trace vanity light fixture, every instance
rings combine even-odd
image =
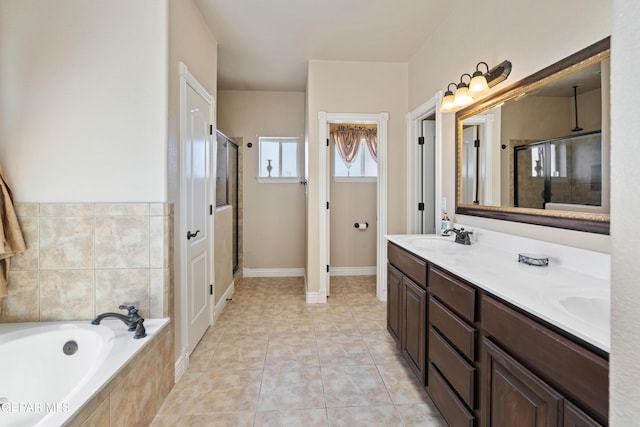
[[[476,66],[476,70],[473,74],[469,86],[469,91],[472,97],[481,96],[487,94],[490,90],[488,85],[487,80],[483,72],[479,70],[480,65],[484,65],[486,67],[486,71],[488,74],[489,69],[488,65],[484,62],[479,62]]]
[[[449,88],[453,83],[449,84],[443,98],[440,111],[443,112],[451,112],[470,104],[476,99],[480,98],[488,93],[490,88],[505,80],[509,75],[511,71],[512,65],[510,61],[506,60],[491,69],[490,70],[486,62],[479,62],[476,66],[476,71],[471,75],[467,73],[463,74],[460,78],[460,82],[456,86],[455,94]],[[487,70],[484,74],[479,69],[481,65],[485,66]],[[463,81],[464,76],[468,76],[470,80],[468,84]]]
[[[454,83],[450,83],[447,87],[447,90],[444,95],[441,106],[441,112],[446,112],[453,111],[454,107],[454,93],[449,89],[451,85],[458,86]]]
[[[464,76],[468,76],[471,81],[471,75],[467,73],[460,76],[460,81],[457,85],[457,87],[454,98],[454,106],[459,107],[465,106],[471,104],[473,101],[473,99],[469,93],[469,88],[468,84],[463,82]]]

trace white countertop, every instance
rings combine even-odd
[[[455,244],[451,238],[434,235],[387,235],[387,239],[401,247],[504,300],[526,311],[607,352],[610,350],[610,279],[606,278],[606,274],[599,275],[576,270],[567,267],[568,263],[557,262],[552,256],[547,267],[531,266],[518,262],[518,252],[510,248],[506,250],[492,245],[475,242],[470,245]]]

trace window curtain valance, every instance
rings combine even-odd
[[[352,165],[357,156],[361,140],[364,140],[373,159],[377,162],[377,129],[358,126],[345,125],[336,127],[330,130],[330,135],[337,148],[338,153],[348,168]]]

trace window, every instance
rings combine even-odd
[[[258,180],[261,182],[299,182],[299,169],[298,152],[299,142],[298,138],[273,138],[259,137],[259,175]]]
[[[364,138],[360,141],[360,145],[351,167],[347,167],[345,161],[340,157],[337,145],[334,144],[333,154],[334,158],[334,176],[337,181],[344,180],[352,180],[348,178],[368,178],[367,181],[374,181],[377,176],[377,162],[372,156]],[[352,179],[356,181],[360,179]]]

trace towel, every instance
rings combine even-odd
[[[12,193],[4,178],[1,167],[0,168],[0,302],[7,294],[7,289],[9,269],[9,258],[26,250],[26,245],[17,218],[13,204],[13,200]]]

